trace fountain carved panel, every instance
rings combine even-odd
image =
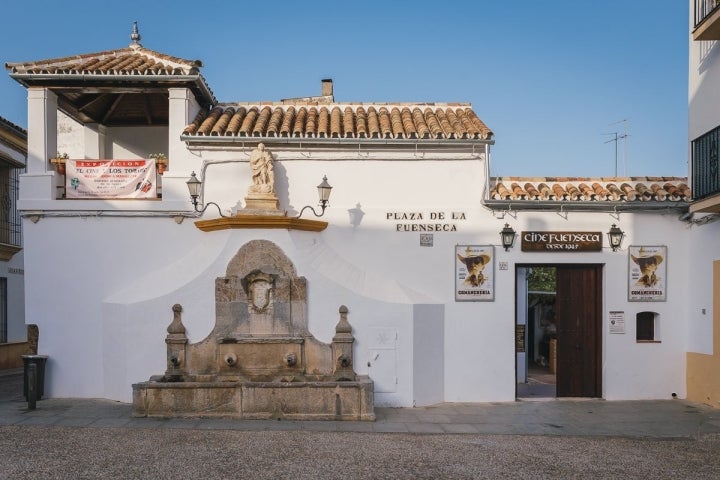
[[[339,308],[339,318],[332,344],[321,343],[309,332],[307,324],[307,285],[305,277],[297,277],[294,266],[281,249],[270,241],[256,240],[244,245],[229,263],[225,276],[215,279],[216,319],[214,328],[207,338],[195,344],[189,344],[181,317],[183,308],[178,304],[172,306],[173,318],[166,337],[167,353],[167,368],[165,374],[151,377],[149,381],[133,385],[133,412],[135,416],[232,416],[242,418],[326,419],[331,420],[373,420],[373,387],[369,377],[357,375],[353,368],[353,342],[352,329],[347,319],[348,310],[344,305]]]

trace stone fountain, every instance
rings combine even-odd
[[[179,304],[173,305],[173,319],[167,330],[167,369],[164,375],[152,376],[149,381],[133,385],[133,417],[219,416],[252,419],[331,420],[374,420],[372,381],[366,376],[356,375],[353,366],[353,331],[347,319],[348,310],[344,305],[339,308],[339,321],[331,344],[321,343],[309,332],[307,322],[307,283],[305,277],[297,277],[294,265],[278,246],[268,240],[254,240],[243,246],[228,264],[226,275],[215,280],[216,323],[208,338],[190,345],[181,318],[182,308]]]

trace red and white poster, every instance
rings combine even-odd
[[[66,198],[71,199],[138,199],[157,198],[157,179],[155,161],[151,160],[141,159],[137,160],[66,160]]]

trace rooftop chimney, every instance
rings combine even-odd
[[[331,79],[322,79],[321,81],[322,85],[321,94],[323,96],[327,96],[332,97],[333,95],[333,80]]]

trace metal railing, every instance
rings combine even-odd
[[[720,0],[695,0],[694,5],[694,27],[697,28],[703,21],[706,18],[710,15],[717,9],[720,7]]]
[[[16,246],[22,246],[21,218],[17,208],[18,190],[20,169],[14,168],[8,166],[0,165],[0,243]]]
[[[691,189],[695,200],[701,199],[716,194],[720,193],[720,180],[719,157],[718,149],[720,145],[720,126],[712,130],[692,141],[692,168]]]

